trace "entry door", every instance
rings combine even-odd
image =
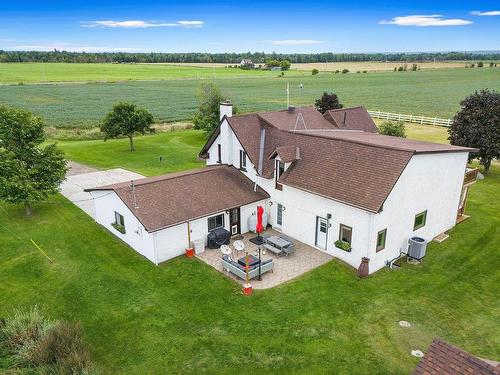
[[[316,230],[316,246],[322,249],[326,250],[327,243],[328,221],[328,220],[321,217],[317,217]]]
[[[230,210],[230,225],[231,235],[235,235],[240,234],[241,230],[240,229],[240,208],[234,208]]]

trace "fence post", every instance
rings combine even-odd
[[[433,123],[434,127],[436,124],[436,118],[435,116]]]

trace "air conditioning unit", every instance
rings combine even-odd
[[[424,257],[426,253],[426,249],[428,241],[420,237],[415,236],[409,239],[408,254],[409,257],[416,260],[420,260]]]

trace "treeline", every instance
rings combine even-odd
[[[0,62],[55,62],[78,63],[201,63],[218,63],[233,64],[238,63],[243,59],[251,59],[254,64],[263,64],[270,60],[287,60],[294,63],[350,62],[363,61],[439,61],[462,60],[500,60],[500,51],[484,52],[452,52],[434,53],[430,52],[412,53],[333,53],[289,54],[267,53],[261,52],[249,53],[142,53],[108,52],[93,53],[61,51],[57,50],[51,51],[6,51],[0,50]]]

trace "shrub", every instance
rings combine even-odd
[[[359,74],[362,72],[358,70],[356,73]]]
[[[470,68],[474,68],[475,66],[475,65],[473,62],[471,65],[470,63]]]
[[[492,67],[494,67],[494,63],[492,62],[491,61],[489,65],[490,69]]]
[[[417,64],[412,64],[412,66],[411,70],[413,71],[417,71],[418,67]]]
[[[479,62],[478,62],[477,66],[478,68],[482,68],[484,65],[485,64],[481,61]]]
[[[349,252],[351,251],[351,244],[347,242],[340,240],[338,240],[334,242],[335,247],[336,247],[342,250]]]
[[[335,72],[335,74],[341,73],[339,72],[341,71],[337,69]]]
[[[28,374],[88,375],[98,373],[91,362],[90,355],[83,342],[83,331],[81,325],[65,322],[57,322],[46,319],[37,306],[30,309],[18,309],[0,325],[0,358],[3,359],[2,366],[12,370],[11,373]]]
[[[349,72],[349,70],[345,68],[342,70],[342,74],[350,73]]]
[[[367,73],[367,70],[363,70],[362,73],[365,74]]]
[[[319,72],[319,70],[315,68],[313,69],[312,70],[312,75],[317,75]]]
[[[398,72],[400,72],[404,71],[404,67],[403,66],[399,66],[401,67],[398,67],[397,71],[398,69]]]
[[[405,132],[405,126],[403,122],[384,121],[379,127],[378,130],[380,134],[399,137],[405,138],[406,137]]]
[[[394,67],[393,71],[396,72],[397,71],[397,67]]]

